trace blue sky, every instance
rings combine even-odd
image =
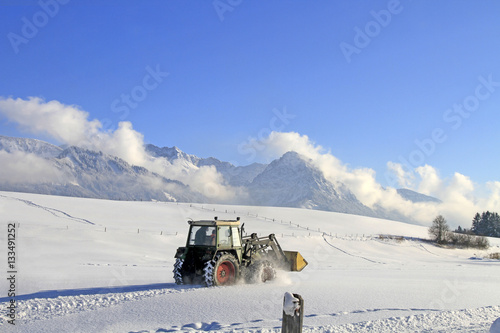
[[[89,120],[99,119],[106,130],[114,130],[120,121],[130,121],[135,130],[143,134],[145,142],[161,146],[177,146],[185,152],[203,157],[212,156],[241,165],[267,161],[264,157],[252,157],[240,148],[252,138],[259,139],[273,129],[305,135],[314,143],[323,147],[352,168],[365,167],[374,169],[381,184],[389,161],[416,167],[426,164],[433,165],[444,179],[458,172],[480,183],[498,180],[499,149],[500,61],[500,3],[488,1],[318,1],[313,3],[304,1],[128,1],[60,0],[22,1],[2,0],[0,9],[0,96],[26,99],[32,96],[76,106],[89,113]],[[57,144],[52,137],[23,130],[8,118],[0,115],[0,134],[44,139]],[[276,114],[288,114],[284,122]]]

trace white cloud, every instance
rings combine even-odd
[[[18,152],[9,153],[5,151],[0,151],[0,163],[1,167],[0,178],[0,183],[9,184],[13,185],[18,183],[27,184],[34,184],[42,182],[47,183],[53,182],[56,183],[61,183],[61,176],[54,167],[51,162],[46,159],[39,157],[35,155],[17,151]]]
[[[147,154],[144,149],[144,143],[142,134],[134,130],[130,122],[120,122],[117,129],[113,132],[99,133],[99,135],[93,136],[88,138],[89,148],[102,151],[121,158],[134,165],[145,166],[147,161]]]
[[[440,178],[437,170],[431,166],[427,165],[415,168],[416,173],[420,176],[420,181],[418,185],[417,191],[424,194],[431,195],[435,195],[439,193],[442,188],[443,184]]]
[[[102,126],[98,120],[88,121],[88,113],[80,109],[76,106],[68,106],[56,101],[52,101],[46,102],[42,99],[37,97],[31,97],[26,100],[20,99],[4,98],[0,98],[0,112],[11,121],[18,123],[22,130],[37,134],[48,135],[60,142],[72,145],[78,145],[87,139],[97,134]]]
[[[142,134],[134,130],[130,122],[120,122],[117,129],[112,132],[101,131],[102,125],[97,119],[89,120],[89,114],[78,107],[65,105],[57,101],[51,101],[47,102],[40,98],[31,97],[26,100],[7,98],[0,98],[0,111],[7,119],[20,125],[23,130],[36,134],[42,134],[53,138],[63,144],[73,145],[99,151],[119,157],[131,164],[145,167],[167,178],[177,180],[186,184],[196,191],[215,201],[219,200],[230,201],[245,195],[241,189],[228,186],[221,175],[214,167],[204,166],[199,168],[193,165],[187,166],[172,164],[163,158],[157,159],[150,157],[144,148],[144,138]]]
[[[322,147],[314,143],[305,135],[293,132],[286,133],[272,132],[268,138],[261,140],[260,154],[267,158],[277,158],[288,151],[294,151],[311,159],[316,166],[322,171],[326,178],[333,182],[339,181],[347,185],[350,189],[363,204],[373,208],[379,206],[392,211],[396,211],[425,225],[429,225],[434,218],[440,214],[444,215],[452,227],[458,226],[469,227],[474,213],[488,210],[500,211],[500,182],[487,183],[488,192],[480,197],[475,185],[470,178],[457,173],[450,179],[441,179],[438,170],[431,166],[427,165],[411,170],[405,170],[401,164],[392,162],[387,163],[388,173],[392,175],[400,187],[408,188],[427,195],[434,196],[442,200],[441,204],[425,202],[421,203],[413,203],[403,199],[394,188],[389,187],[385,188],[377,182],[375,171],[369,168],[358,168],[352,169]]]
[[[175,160],[171,163],[165,158],[150,158],[145,164],[147,168],[153,171],[166,176],[168,178],[177,180],[189,186],[196,191],[202,194],[209,199],[215,202],[220,201],[231,203],[237,203],[246,198],[247,194],[242,188],[230,186],[226,183],[222,175],[218,172],[214,166],[204,166],[198,167],[192,164],[179,159]]]
[[[387,171],[386,176],[394,175],[392,176],[394,176],[396,181],[400,188],[412,188],[414,183],[414,177],[413,173],[410,173],[406,172],[401,164],[392,162],[393,161],[389,161],[388,163],[387,161]]]

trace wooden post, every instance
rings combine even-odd
[[[300,295],[296,294],[292,294],[287,292],[284,297],[283,308],[282,333],[302,333],[304,310],[304,301]]]

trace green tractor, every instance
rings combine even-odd
[[[239,217],[235,220],[218,220],[216,216],[213,220],[189,221],[189,232],[186,246],[178,248],[175,257],[176,259],[173,272],[175,281],[178,285],[189,284],[202,284],[208,286],[221,286],[234,284],[241,279],[248,283],[263,282],[274,279],[276,275],[276,268],[291,271],[302,271],[308,263],[298,252],[282,250],[274,234],[260,238],[254,233],[249,236],[242,236],[244,229]]]

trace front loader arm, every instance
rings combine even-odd
[[[277,265],[278,265],[289,271],[300,271],[307,265],[307,261],[297,252],[293,251],[283,251],[274,234],[271,234],[267,237],[263,237],[259,238],[255,232],[249,236],[241,238],[244,245],[243,250],[243,258],[245,258],[247,262],[251,263],[255,258],[253,257],[258,256],[267,257]]]

